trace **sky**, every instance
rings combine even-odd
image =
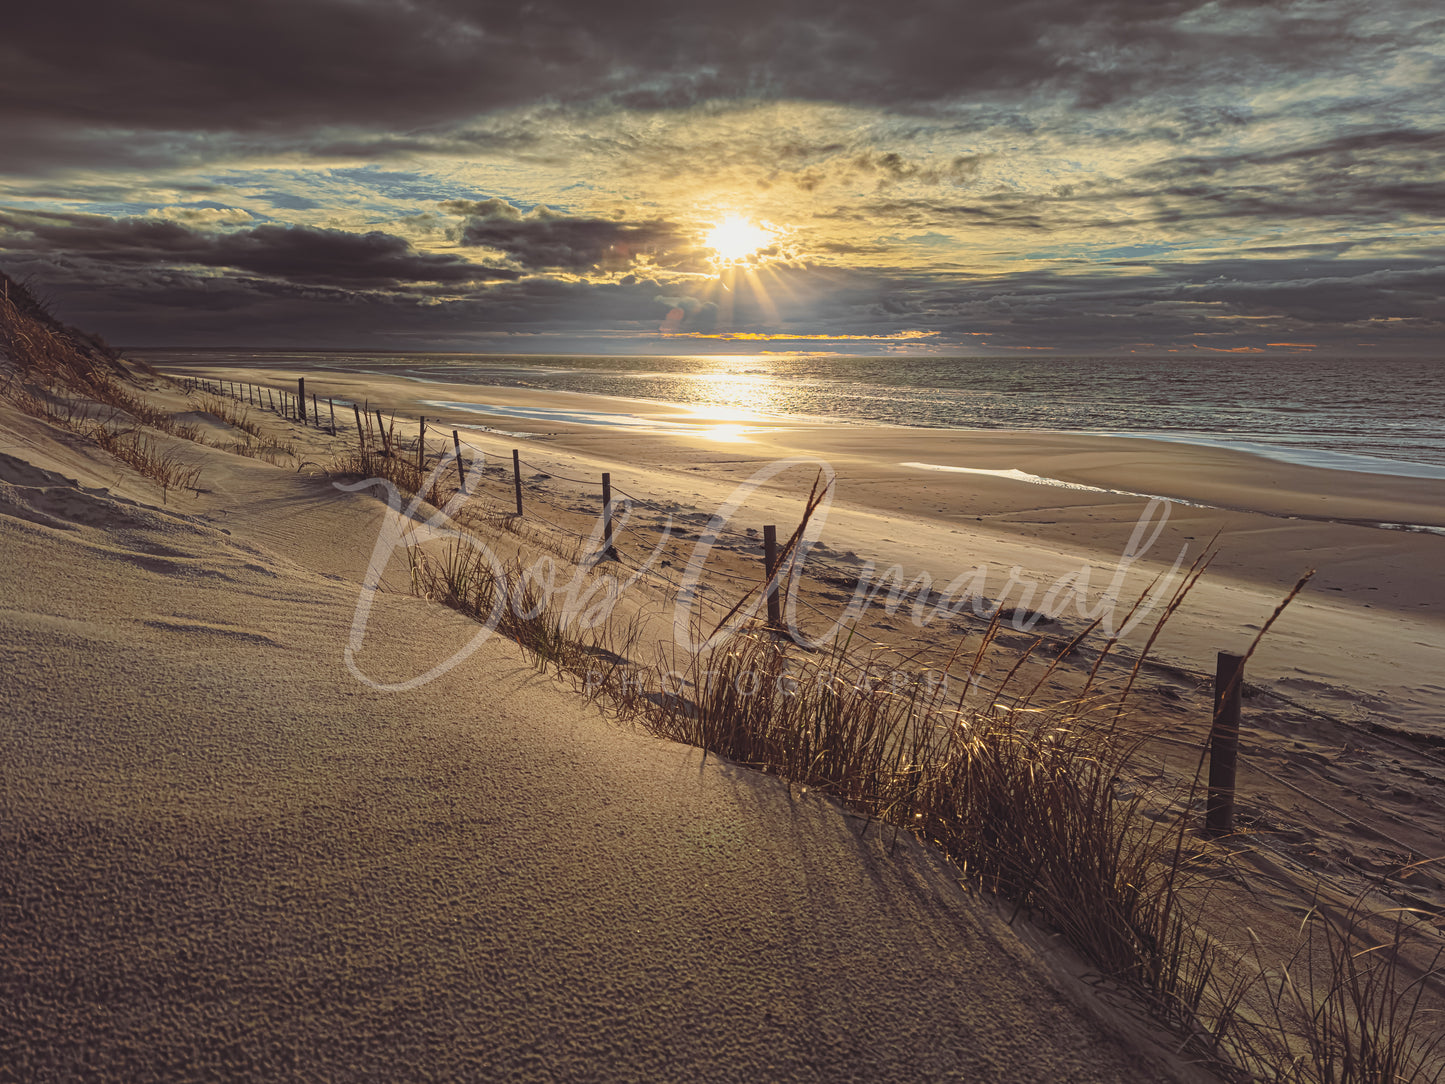
[[[648,0],[479,3],[468,0],[49,0],[10,11],[0,45],[0,269],[33,285],[65,320],[122,345],[563,353],[1141,354],[1239,352],[1438,355],[1445,319],[1445,15],[1433,0],[896,2],[753,0],[701,7]]]

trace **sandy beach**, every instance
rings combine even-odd
[[[377,592],[364,587],[386,511],[373,492],[340,492],[321,470],[355,442],[354,420],[335,434],[255,409],[270,438],[292,449],[279,465],[182,444],[203,470],[202,492],[165,495],[78,440],[6,408],[3,423],[6,672],[14,675],[3,740],[9,883],[5,984],[17,1080],[99,1066],[111,1077],[166,1080],[180,1075],[600,1080],[1188,1079],[1192,1071],[1165,1055],[1150,1031],[1077,982],[1084,969],[1045,935],[1010,926],[924,846],[876,831],[814,795],[611,723],[500,637],[419,688],[388,693],[475,640],[469,620],[409,593],[405,560],[389,554]],[[637,505],[618,546],[624,560],[667,554],[632,591],[651,638],[667,639],[678,594],[667,591],[713,513],[728,510],[724,540],[706,559],[714,607],[759,574],[755,528],[773,522],[787,535],[821,463],[837,485],[798,603],[810,629],[841,611],[867,562],[942,584],[982,567],[979,595],[1037,613],[1049,586],[1087,566],[1090,587],[1037,633],[1071,637],[1114,577],[1127,600],[1216,540],[1221,555],[1155,646],[1136,700],[1157,731],[1159,772],[1192,771],[1208,724],[1213,652],[1242,649],[1306,567],[1320,570],[1253,657],[1241,792],[1242,862],[1262,879],[1219,889],[1218,906],[1285,940],[1314,893],[1340,898],[1437,845],[1442,733],[1440,536],[1363,524],[1445,526],[1439,481],[1351,475],[1147,440],[759,423],[756,418],[707,418],[720,433],[553,422],[435,406],[441,402],[677,420],[657,405],[308,373],[174,368],[174,374],[288,387],[298,375],[351,422],[349,399],[379,407],[414,437],[419,416],[497,468],[471,497],[478,506],[511,502],[511,449],[521,453],[527,504],[542,546],[553,527],[593,532],[600,472]],[[971,635],[959,620],[928,623],[874,606],[859,623],[883,651],[922,652]],[[1384,890],[1440,915],[1445,887],[1428,869]],[[1149,497],[1172,499],[1151,546],[1120,564]],[[197,397],[156,387],[158,401],[220,431]],[[935,467],[1022,473],[1095,488],[1077,489]],[[800,460],[739,497],[737,487],[787,457]],[[373,606],[363,643],[354,631],[359,596]],[[1024,645],[1030,632],[1005,628],[1001,644]],[[1137,649],[1153,622],[1124,637]]]
[[[402,2],[16,4],[0,50],[0,1082],[140,1081],[941,1083],[1445,1084],[1445,252],[1440,243],[1442,18],[1427,4],[844,4],[690,5]]]
[[[476,635],[468,619],[407,593],[393,569],[375,596],[353,676],[344,660],[385,506],[367,493],[342,493],[307,464],[332,438],[274,417],[264,424],[278,438],[294,427],[302,470],[179,441],[205,474],[199,492],[164,492],[78,435],[0,404],[0,527],[4,548],[0,648],[4,661],[0,1011],[0,1079],[858,1080],[1189,1080],[1197,1075],[1163,1048],[1154,1031],[1079,982],[1084,969],[1059,943],[968,892],[929,849],[776,780],[616,725],[497,636],[458,668],[401,696],[387,691]],[[156,388],[150,397],[215,433],[225,426],[179,391]]]

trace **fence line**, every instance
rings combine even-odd
[[[678,592],[688,592],[692,599],[722,611],[728,609],[693,585],[692,589],[655,567],[644,567],[616,545],[624,535],[652,551],[657,547],[629,517],[617,518],[613,513],[621,496],[626,513],[642,510],[673,517],[686,506],[677,501],[666,502],[640,497],[611,482],[609,473],[597,479],[573,476],[520,457],[519,450],[513,449],[512,479],[517,516],[571,539],[586,543],[593,537],[524,508],[523,468],[560,482],[602,492],[604,501],[598,512],[604,517],[604,541],[600,552],[639,574],[644,574]],[[725,524],[718,530],[697,530],[698,539],[712,535],[712,545],[726,545],[746,553],[757,551],[761,557],[758,580],[741,579],[721,569],[709,569],[709,578],[751,591],[763,591],[768,605],[768,625],[776,625],[781,615],[773,608],[781,600],[788,577],[798,574],[796,554],[790,556],[779,573],[768,564],[766,537],[758,538]],[[307,424],[305,378],[299,378],[295,395],[271,386],[189,377],[184,380],[188,391],[201,390],[246,402],[288,418]],[[1245,684],[1241,670],[1234,693],[1258,693],[1351,732],[1363,735],[1444,768],[1445,757],[1399,740],[1371,726],[1359,724],[1303,704],[1266,686]],[[1100,649],[1106,652],[1099,665],[1119,674],[1133,672],[1141,663],[1202,684],[1221,679],[1192,667],[1143,658],[1118,642],[1110,642]],[[394,413],[388,426],[378,406],[374,411],[385,455],[396,455],[400,446],[411,448],[413,441],[396,441]],[[1257,772],[1324,808],[1335,809],[1246,757],[1240,758],[1247,770]],[[788,592],[789,604],[833,625],[837,618],[797,592]],[[462,492],[466,477],[462,467],[462,442],[454,428],[450,450],[444,437],[440,457],[454,449],[458,466],[458,492]],[[1028,629],[1036,644],[1062,649],[1073,644],[1073,639]],[[525,487],[528,502],[554,506],[564,513],[576,514],[576,510],[562,507],[535,485]],[[362,409],[352,402],[359,440],[376,440],[370,433],[371,406],[368,401],[364,428]],[[415,443],[418,466],[424,468],[430,454],[426,445],[426,419],[421,419]],[[982,683],[977,674],[968,674],[969,684],[1018,703],[1019,699]],[[869,646],[907,661],[915,658],[875,640]],[[1149,740],[1185,745],[1197,751],[1205,745],[1157,735]],[[311,424],[320,429],[319,397],[312,391]],[[334,399],[327,398],[333,436],[338,433]],[[878,590],[863,592],[864,610],[876,604]],[[1225,819],[1212,824],[1211,834],[1225,834]],[[1380,832],[1379,836],[1408,853],[1412,849]],[[487,453],[468,442],[467,447],[485,459]],[[776,571],[779,579],[770,591],[766,587]],[[506,475],[505,466],[483,468]],[[466,497],[491,497],[481,490]],[[864,581],[860,578],[854,586],[855,598]],[[933,668],[958,679],[947,668]],[[991,609],[996,612],[1004,603],[1000,599]],[[655,534],[664,538],[666,529],[658,528]],[[938,595],[940,603],[948,596]]]

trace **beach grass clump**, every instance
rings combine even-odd
[[[97,425],[91,433],[98,445],[117,459],[129,465],[161,486],[163,497],[173,488],[196,490],[201,468],[186,463],[174,450],[163,447],[158,440],[138,429],[132,429],[116,432],[104,425]]]
[[[940,670],[907,675],[867,649],[853,650],[848,636],[820,655],[798,652],[771,630],[742,627],[677,669],[599,667],[597,644],[579,641],[565,614],[554,613],[518,563],[503,565],[471,546],[453,540],[438,555],[410,549],[413,590],[488,623],[523,646],[541,666],[584,678],[587,691],[654,732],[814,789],[880,822],[927,839],[945,851],[967,879],[1029,911],[1066,935],[1105,975],[1145,994],[1161,1017],[1182,1026],[1197,1016],[1209,969],[1209,948],[1198,938],[1181,896],[1194,880],[1196,850],[1183,846],[1181,804],[1172,819],[1142,816],[1143,792],[1121,799],[1117,790],[1136,744],[1123,738],[1113,706],[1088,697],[1041,709],[1017,709],[997,692],[981,700],[973,682],[983,649],[959,688]]]
[[[365,447],[336,457],[328,469],[334,474],[367,478],[379,478],[391,482],[400,492],[415,495],[428,488],[428,477],[412,457],[396,455],[383,448]],[[438,503],[434,485],[426,497],[435,507]]]
[[[302,461],[301,453],[294,442],[289,441],[257,440],[247,440],[231,442],[214,442],[211,446],[239,455],[260,460],[275,466],[286,467],[298,467]]]
[[[200,402],[200,409],[254,438],[261,439],[262,433],[260,425],[250,418],[250,413],[248,408],[238,406],[218,396],[208,396]]]
[[[625,687],[624,663],[637,638],[635,628],[621,629],[617,624],[589,623],[585,632],[576,619],[580,613],[561,613],[518,557],[507,561],[453,539],[438,553],[429,554],[420,546],[410,546],[407,550],[413,593],[448,606],[494,628],[523,647],[538,668],[588,678],[590,690],[599,695],[618,691],[620,680]]]
[[[1428,929],[1431,915],[1410,907],[1370,908],[1368,893],[1360,893],[1346,907],[1319,903],[1304,916],[1297,945],[1287,959],[1274,960],[1251,929],[1253,977],[1240,985],[1219,1026],[1232,1061],[1258,1079],[1303,1084],[1433,1084],[1445,1077],[1445,1031],[1441,1027],[1439,1003],[1444,974],[1439,933]]]
[[[798,656],[769,631],[743,630],[699,660],[687,675],[688,695],[662,698],[643,719],[648,728],[821,792],[869,816],[935,844],[953,861],[965,879],[1028,911],[1061,933],[1105,975],[1146,995],[1161,1018],[1182,1026],[1197,1016],[1209,964],[1207,947],[1197,937],[1182,895],[1198,881],[1194,850],[1179,844],[1184,806],[1173,802],[1174,816],[1143,816],[1144,790],[1120,797],[1135,745],[1115,726],[1112,706],[1089,697],[1024,711],[999,692],[983,696],[966,673],[960,691],[936,671],[906,675],[869,654],[838,647],[821,657]],[[1171,809],[1169,797],[1151,794],[1156,804]]]
[[[90,419],[93,407],[73,396],[55,393],[45,388],[28,384],[20,380],[17,374],[11,372],[0,389],[0,394],[24,413],[61,427],[74,430],[79,428]]]

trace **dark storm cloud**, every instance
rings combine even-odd
[[[375,231],[360,235],[332,229],[267,224],[223,233],[205,232],[170,220],[114,219],[92,215],[0,212],[0,251],[10,259],[23,254],[42,255],[59,262],[80,259],[130,266],[198,265],[229,268],[301,282],[356,285],[419,282],[461,283],[519,277],[516,271],[478,266],[452,256],[417,253],[406,239]]]
[[[462,244],[498,249],[526,268],[580,272],[594,269],[624,270],[645,256],[661,267],[680,268],[696,262],[695,246],[676,225],[658,220],[635,222],[563,215],[541,206],[525,212],[503,200],[443,202],[442,208],[463,218]]]
[[[1277,71],[1339,56],[1368,54],[1379,42],[1352,32],[1336,6],[1238,2],[1221,7],[1192,0],[1125,0],[1085,4],[1070,0],[1025,0],[1008,4],[924,0],[900,6],[861,0],[754,0],[684,8],[663,0],[542,0],[524,5],[442,0],[254,0],[241,6],[174,0],[56,0],[13,7],[0,46],[0,97],[14,121],[87,128],[269,133],[347,126],[395,131],[468,118],[501,107],[540,101],[603,99],[640,108],[675,108],[706,99],[739,97],[897,103],[1055,87],[1097,103],[1163,83],[1219,78],[1265,64]]]
[[[659,286],[653,281],[595,285],[538,279],[499,282],[460,291],[424,287],[352,289],[238,275],[216,279],[184,270],[151,270],[97,281],[91,268],[49,274],[43,291],[61,318],[78,326],[103,329],[109,341],[134,346],[300,345],[361,349],[435,349],[445,347],[528,351],[538,336],[593,336],[610,334],[654,338],[666,310],[656,302]]]

